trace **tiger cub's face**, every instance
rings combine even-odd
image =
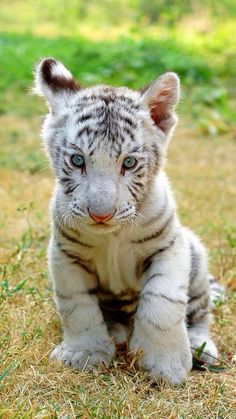
[[[175,73],[166,73],[143,92],[136,92],[126,88],[115,88],[107,86],[100,86],[84,89],[77,85],[68,70],[60,63],[52,59],[45,59],[38,66],[36,72],[36,91],[45,96],[50,110],[43,127],[43,136],[58,182],[58,191],[56,213],[58,220],[72,227],[82,223],[85,229],[95,232],[109,232],[124,224],[136,222],[140,219],[139,208],[148,192],[154,178],[163,163],[169,137],[176,122],[174,109],[178,101],[179,93],[179,82]]]

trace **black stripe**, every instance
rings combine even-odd
[[[144,297],[149,296],[157,298],[162,298],[174,304],[176,304],[175,303],[184,305],[188,304],[184,301],[179,299],[173,299],[161,293],[160,294],[152,292],[153,291],[146,291],[141,293],[141,298],[146,298]]]
[[[58,243],[60,249],[67,257],[71,259],[73,263],[78,265],[82,268],[88,273],[91,274],[96,275],[96,273],[85,264],[88,263],[88,261],[82,259],[77,255],[68,251],[65,249],[61,247],[60,243]]]
[[[82,152],[82,151],[79,146],[75,143],[70,143],[69,147],[70,147],[77,151],[78,153],[79,151]]]
[[[136,173],[140,171],[146,167],[143,165],[141,165],[137,167],[132,173]],[[137,175],[136,177],[138,177]]]
[[[196,295],[193,296],[192,297],[190,292],[190,297],[188,303],[190,304],[195,301],[202,298],[204,295],[208,296],[208,290],[205,290],[201,292]]]
[[[130,152],[131,153],[142,152],[143,151],[140,146],[136,146],[132,148]]]
[[[145,284],[146,287],[146,284],[150,281],[155,278],[160,277],[164,275],[163,273],[155,273],[151,275],[147,280]]]
[[[93,131],[90,126],[89,127],[88,125],[78,130],[77,135],[77,137],[81,137],[85,132],[89,137],[93,132]]]
[[[125,112],[126,112],[131,115],[135,118],[136,112],[136,111],[135,107],[127,105],[123,103],[117,103],[118,107],[118,112],[122,113]]]
[[[131,194],[135,200],[136,201],[138,201],[138,195],[133,191],[129,185],[127,185],[127,187]]]
[[[122,114],[118,113],[118,118],[119,122],[124,122],[128,124],[128,125],[134,129],[138,128],[137,127],[137,124],[135,120],[135,119],[130,116],[125,115],[125,116]]]
[[[111,157],[112,155],[112,154],[115,150],[116,154],[116,158],[117,160],[120,156],[122,151],[121,148],[121,144],[120,144],[116,142],[116,143],[113,144],[113,148],[109,151],[111,152],[110,155]]]
[[[141,182],[135,181],[133,181],[131,185],[139,189],[140,188],[141,188],[145,185]]]
[[[61,150],[60,147],[56,147],[54,151],[55,152],[56,152],[58,158],[61,154]]]
[[[130,137],[131,141],[134,141],[134,135],[132,131],[126,126],[124,126],[122,130],[123,132],[124,133],[125,133]]]
[[[90,113],[83,115],[78,118],[77,121],[78,124],[86,121],[92,118],[94,118],[94,115]]]
[[[96,272],[95,272],[89,268],[85,265],[83,264],[85,263],[81,262],[81,260],[77,258],[73,263],[78,265],[82,268],[88,273],[94,275],[96,275]]]
[[[70,172],[64,169],[66,168],[62,168],[63,173],[67,176],[69,176],[70,173],[68,173]],[[71,173],[71,170],[70,171]]]
[[[130,210],[132,207],[132,205],[131,205],[127,208],[126,208],[118,214],[116,215],[119,216]]]
[[[165,230],[169,224],[173,219],[174,217],[174,213],[172,213],[170,217],[167,220],[163,226],[157,231],[151,235],[149,236],[143,237],[142,239],[136,240],[131,241],[131,243],[136,244],[143,243],[143,242],[151,240],[156,238],[162,235],[162,234]]]
[[[125,300],[113,298],[109,299],[99,299],[99,303],[101,307],[108,311],[116,311],[128,306],[132,305],[137,302],[138,302],[139,298],[139,295],[135,295],[130,299]]]
[[[140,191],[139,187],[134,184],[134,183],[133,181],[130,185],[130,189],[131,187],[133,191],[138,193]]]
[[[140,314],[136,314],[136,319],[137,319],[141,322],[145,321],[146,322],[151,325],[159,331],[164,332],[168,331],[174,327],[176,326],[183,321],[183,319],[182,317],[176,322],[174,324],[167,328],[163,328],[157,324],[147,317],[141,317]]]
[[[123,127],[122,132],[119,133],[118,136],[123,144],[124,143],[127,141],[127,138],[129,142],[131,138],[131,141],[134,141],[134,137],[133,133],[129,132],[127,132],[128,131],[124,128]],[[125,132],[123,131],[127,131],[126,132],[127,136],[122,134]],[[114,137],[113,140],[115,140],[118,138]],[[128,139],[127,137],[128,135]]]
[[[76,185],[70,186],[64,191],[67,195],[73,192],[79,185],[78,184]]]
[[[146,322],[159,331],[160,331],[164,332],[168,330],[167,328],[163,328],[154,322],[150,319],[146,317],[139,317],[141,316],[137,314],[135,318],[141,322],[145,321]]]
[[[67,295],[57,290],[55,290],[55,293],[57,297],[63,300],[68,300],[72,298],[76,295],[92,295],[97,293],[97,287],[89,289],[88,290],[80,291],[73,292],[73,293],[69,295],[67,293]]]
[[[59,312],[62,314],[66,315],[68,317],[70,314],[70,317],[75,310],[76,309],[78,308],[78,304],[76,303],[75,303],[72,308],[59,308]]]
[[[97,149],[95,148],[89,152],[89,156],[91,157]],[[92,147],[93,142],[91,145]],[[90,148],[89,146],[88,148]]]
[[[142,270],[141,272],[142,274],[148,270],[152,264],[152,262],[151,258],[148,258],[144,260],[142,264]]]
[[[100,96],[100,95],[98,96],[94,95],[94,99],[96,100],[98,99],[102,101],[107,105],[112,102],[114,102],[115,98],[114,95],[110,94],[108,95]]]
[[[175,243],[177,237],[175,237],[175,238],[171,240],[167,246],[163,248],[160,248],[155,254],[161,253],[165,251],[170,249]]]
[[[64,248],[63,248],[61,243],[57,242],[57,244],[60,250],[68,256],[69,258],[78,260],[82,263],[88,263],[88,261],[83,259],[77,254],[67,250]]]
[[[93,246],[86,243],[82,242],[76,238],[71,236],[67,233],[64,230],[60,229],[60,232],[64,238],[65,237],[68,240],[72,242],[88,248],[93,248]]]
[[[138,104],[134,102],[134,100],[125,96],[121,95],[116,97],[118,103],[118,101],[119,101],[123,102],[122,104],[121,105],[123,110],[124,104],[124,101],[125,103],[126,102],[130,105],[132,109],[137,110],[141,109],[140,108],[140,104],[139,106]],[[129,107],[128,110],[130,111]]]
[[[72,170],[71,168],[66,161],[64,159],[64,164],[69,171],[69,174]],[[68,153],[66,154],[70,156],[70,154]]]
[[[121,221],[129,218],[131,214],[130,213],[126,215],[122,215],[124,216],[118,218],[119,222],[121,219]]]
[[[190,326],[195,323],[196,323],[201,320],[210,313],[208,309],[198,309],[200,308],[196,309],[187,314],[187,324]]]
[[[65,177],[61,178],[59,178],[60,182],[64,183],[71,182],[71,178]]]
[[[55,290],[55,293],[58,298],[65,300],[71,299],[74,295],[73,293],[69,295],[67,295],[63,294],[57,290]]]
[[[76,106],[78,106],[78,111],[80,111],[79,105],[82,103],[87,104],[87,101],[90,101],[88,100],[92,98],[89,96],[83,95],[85,96],[80,97],[77,103],[76,102]]]
[[[104,104],[100,104],[99,106],[93,108],[95,109],[92,110],[96,118],[99,117],[97,118],[104,116],[104,115],[106,112],[106,106],[105,108]]]
[[[75,106],[70,106],[71,108],[75,108],[73,109],[76,114],[79,113],[80,113],[84,110],[89,106],[91,106],[94,104],[90,101],[89,103],[89,99],[88,97],[86,101],[80,100],[79,100]]]

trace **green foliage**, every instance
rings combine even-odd
[[[211,365],[207,365],[201,360],[201,356],[205,353],[206,342],[203,342],[195,351],[193,354],[193,367],[197,369],[206,369],[212,372],[218,373],[226,369],[227,364],[224,363],[223,360],[219,359],[215,359],[219,362],[217,364]],[[223,391],[223,387],[222,386],[221,391]]]
[[[16,362],[12,362],[8,367],[7,369],[3,371],[0,375],[0,382],[4,380],[4,378],[8,376],[13,369],[17,366],[17,363]],[[0,387],[1,389],[1,385]]]
[[[204,353],[205,345],[206,347],[206,342],[204,342],[197,348],[196,349],[194,353],[194,357],[198,358],[202,357],[200,356]]]
[[[16,23],[14,21],[17,14],[21,13],[21,18],[18,24],[26,26],[27,22],[27,29],[31,28],[39,18],[46,24],[52,23],[58,28],[63,30],[67,27],[73,30],[79,24],[83,21],[87,23],[95,23],[98,25],[104,24],[109,27],[111,25],[118,25],[131,20],[135,24],[140,24],[140,22],[148,24],[152,23],[154,24],[163,23],[172,25],[179,21],[180,19],[193,14],[198,15],[203,14],[207,15],[210,14],[217,19],[236,15],[236,5],[234,0],[223,0],[219,1],[207,0],[175,0],[151,0],[147,1],[143,0],[89,0],[91,1],[84,0],[35,0],[32,2],[25,0],[11,0],[10,5],[8,0],[1,0],[5,25],[11,26]]]
[[[7,297],[11,297],[20,291],[24,286],[27,280],[28,279],[25,279],[21,281],[15,286],[10,286],[9,280],[8,279],[4,279],[4,280],[0,282],[0,299],[3,299]]]
[[[234,82],[236,75],[236,63],[234,43],[234,9],[233,2],[227,1],[221,2],[221,13],[228,13],[226,21],[220,20],[218,15],[217,23],[212,19],[204,20],[209,14],[216,15],[219,8],[212,5],[210,1],[204,3],[204,8],[208,9],[206,15],[202,12],[204,26],[197,29],[193,27],[199,23],[196,17],[199,7],[203,7],[203,2],[196,8],[196,2],[187,2],[183,0],[170,1],[166,0],[145,2],[141,0],[117,1],[104,0],[100,2],[93,0],[89,2],[73,0],[38,0],[31,3],[22,0],[11,2],[11,9],[5,0],[0,5],[1,27],[5,31],[0,38],[1,47],[0,52],[1,67],[0,72],[0,89],[2,93],[0,109],[0,113],[6,113],[9,109],[23,116],[33,113],[37,102],[27,95],[32,84],[32,69],[40,57],[53,56],[63,61],[83,84],[108,83],[119,85],[127,85],[136,89],[154,79],[164,71],[175,71],[180,75],[184,88],[183,102],[184,110],[189,109],[196,126],[204,132],[212,134],[226,132],[234,121],[235,96],[234,91]],[[27,160],[32,171],[41,169],[41,165],[36,164],[37,156],[30,150]],[[183,26],[181,18],[193,12],[193,26]],[[20,157],[15,155],[11,165],[21,166]],[[11,143],[19,141],[18,132],[12,132]],[[1,163],[4,167],[9,163],[1,155]],[[96,35],[96,31],[102,34],[102,41]],[[158,21],[158,26],[149,24]]]
[[[30,87],[32,80],[32,67],[43,56],[53,56],[63,61],[83,83],[99,83],[103,82],[117,84],[127,84],[131,87],[136,87],[151,80],[161,73],[168,70],[176,71],[183,79],[187,79],[188,84],[210,80],[214,72],[207,62],[190,49],[183,45],[177,40],[166,39],[157,41],[151,38],[145,38],[136,40],[131,38],[123,38],[113,41],[93,42],[80,37],[70,39],[66,38],[49,39],[45,38],[38,38],[31,35],[8,35],[1,36],[1,52],[2,72],[3,76],[0,81],[2,90],[15,88],[19,90],[24,90]],[[18,64],[16,69],[15,64],[16,60]]]
[[[39,38],[32,35],[6,34],[1,37],[2,47],[0,53],[2,77],[0,79],[0,90],[4,93],[8,91],[20,94],[24,92],[24,99],[27,103],[27,91],[32,85],[32,68],[39,58],[45,56],[52,56],[63,61],[83,84],[108,83],[118,85],[123,84],[136,88],[154,79],[161,73],[169,70],[178,72],[182,80],[188,102],[192,101],[193,107],[192,112],[199,116],[203,107],[210,109],[214,108],[218,112],[217,116],[211,115],[207,117],[217,130],[225,131],[225,123],[222,119],[226,118],[226,123],[231,120],[229,102],[231,94],[228,86],[231,82],[231,76],[222,83],[221,79],[224,66],[227,65],[227,59],[216,67],[214,61],[210,62],[207,58],[206,45],[200,49],[193,48],[181,41],[178,37],[174,38],[170,36],[163,39],[156,39],[156,37],[138,37],[132,36],[111,41],[95,42],[81,37],[71,38],[66,37],[53,39]],[[9,107],[9,99],[2,101],[1,112],[6,112]],[[17,133],[12,132],[11,142],[17,142]],[[208,122],[200,119],[199,123],[204,128]],[[21,104],[21,97],[18,104],[13,101],[13,109]],[[28,160],[35,160],[34,154],[30,154]],[[221,46],[215,55],[220,53]],[[30,97],[29,104],[33,101]],[[20,112],[24,112],[24,108]]]

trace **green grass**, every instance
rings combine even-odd
[[[62,23],[63,15],[60,3],[54,2],[58,7],[58,14],[53,11],[53,5],[47,9],[45,0],[40,9],[40,2],[36,2],[35,7],[27,5],[27,13],[23,16],[25,1],[15,3],[10,13],[4,0],[0,6],[2,21],[1,29],[6,31],[0,35],[0,58],[1,62],[0,77],[0,90],[2,94],[0,109],[2,113],[15,110],[18,114],[27,115],[35,109],[32,105],[32,99],[25,100],[25,95],[32,83],[32,69],[40,57],[53,56],[63,61],[83,84],[108,83],[116,85],[126,85],[137,88],[149,82],[165,71],[175,71],[180,75],[183,85],[183,110],[190,110],[190,116],[198,128],[211,134],[224,132],[231,128],[234,121],[236,62],[234,39],[234,20],[229,18],[225,21],[207,21],[204,28],[198,28],[198,19],[169,26],[164,26],[160,23],[150,26],[130,22],[115,31],[112,26],[96,27],[95,23],[76,22],[76,6],[71,7],[71,29],[68,22]],[[21,13],[23,18],[22,26],[17,24],[17,12]]]
[[[235,363],[233,359],[235,343],[235,294],[231,293],[228,300],[217,303],[212,330],[225,369],[212,371],[194,370],[186,384],[178,388],[163,385],[156,387],[149,385],[145,374],[133,366],[132,361],[124,351],[120,351],[110,370],[92,374],[73,372],[57,363],[50,363],[48,357],[55,344],[60,341],[60,325],[52,299],[52,292],[47,275],[46,256],[49,233],[48,206],[53,187],[53,181],[39,137],[41,120],[39,116],[45,113],[46,107],[39,99],[29,94],[32,83],[32,68],[41,57],[52,56],[62,60],[82,84],[108,83],[139,88],[167,70],[176,71],[182,79],[182,100],[178,110],[180,125],[170,146],[167,170],[173,184],[182,221],[197,232],[209,248],[211,270],[231,292],[236,289],[236,247],[235,208],[236,204],[235,157],[236,60],[234,35],[235,29],[235,5],[229,0],[217,3],[209,10],[210,1],[202,2],[194,15],[187,15],[186,10],[193,10],[194,2],[185,7],[186,1],[174,0],[175,7],[164,7],[167,0],[145,2],[133,0],[109,1],[58,0],[10,1],[2,0],[0,6],[0,95],[0,198],[1,202],[0,221],[1,268],[0,273],[0,307],[1,312],[0,335],[0,418],[143,418],[196,419],[204,418],[233,419],[236,410],[234,393],[235,379]]]

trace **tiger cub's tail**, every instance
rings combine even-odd
[[[210,295],[210,305],[213,310],[217,305],[220,302],[225,302],[226,298],[226,290],[224,286],[220,284],[219,283],[215,277],[211,274],[209,274],[208,281],[209,279]]]

